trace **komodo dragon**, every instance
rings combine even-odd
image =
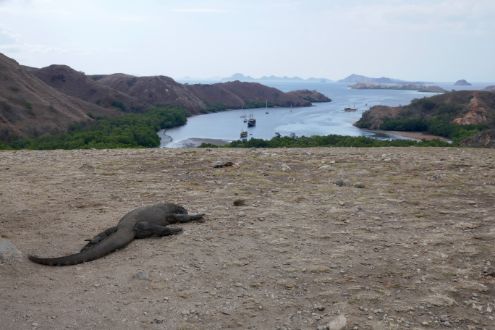
[[[167,227],[168,224],[184,223],[196,220],[202,221],[204,214],[193,214],[189,215],[186,209],[179,205],[168,203],[160,203],[155,205],[142,207],[136,209],[128,213],[122,217],[117,226],[109,228],[96,236],[92,239],[88,239],[89,243],[83,247],[79,253],[73,254],[68,256],[52,258],[42,258],[30,255],[28,257],[31,261],[39,264],[51,266],[65,266],[78,264],[91,261],[100,258],[126,246],[135,239],[145,238],[153,236],[160,236],[172,235],[180,233],[183,229],[175,227]]]

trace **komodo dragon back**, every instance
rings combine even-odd
[[[66,256],[53,258],[45,258],[29,255],[28,257],[32,262],[49,266],[63,266],[74,265],[94,260],[105,256],[117,250],[125,247],[136,238],[144,238],[154,236],[163,236],[177,234],[181,232],[181,228],[166,227],[170,224],[179,223],[184,223],[197,220],[202,221],[204,214],[188,214],[185,208],[176,204],[166,203],[161,203],[155,205],[138,208],[126,214],[119,222],[117,226],[108,229],[91,239],[87,245],[78,253]]]

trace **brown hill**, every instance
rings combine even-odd
[[[300,96],[282,92],[276,88],[268,87],[258,83],[234,81],[232,82],[220,83],[209,85],[198,84],[187,86],[188,90],[204,101],[207,107],[205,110],[218,110],[230,108],[246,108],[270,106],[271,107],[286,107],[293,106],[298,107],[311,105],[311,103]]]
[[[298,90],[289,92],[286,94],[292,95],[303,98],[305,100],[313,103],[324,102],[331,102],[332,100],[324,95],[315,90],[311,90],[306,89],[302,90]]]
[[[49,85],[64,93],[81,99],[88,102],[93,103],[106,108],[113,107],[123,111],[137,111],[144,110],[146,106],[144,103],[124,93],[99,83],[87,76],[82,72],[77,71],[65,65],[53,65],[39,69],[30,68],[34,75]]]
[[[415,100],[409,105],[401,107],[395,107],[377,106],[364,113],[362,117],[355,125],[361,128],[403,131],[420,131],[455,139],[463,145],[477,147],[481,146],[490,147],[495,146],[495,136],[493,130],[495,126],[495,93],[483,91],[456,91],[441,95]],[[477,129],[470,134],[478,134],[470,138],[466,130],[473,130],[473,126],[466,127],[462,130],[459,126],[476,125]]]
[[[167,105],[180,106],[186,108],[192,114],[199,113],[201,110],[206,108],[205,103],[193,94],[183,85],[174,81],[172,78],[164,76],[152,76],[138,77],[120,73],[110,75],[92,76],[99,83],[119,91],[137,99],[148,105]]]
[[[364,113],[362,117],[356,124],[357,127],[372,129],[381,129],[384,122],[387,119],[407,118],[412,119],[429,119],[436,118],[444,122],[461,125],[475,125],[484,124],[490,126],[495,125],[495,94],[483,91],[455,91],[432,97],[414,100],[410,105],[399,107],[376,106]]]
[[[115,112],[64,94],[49,86],[19,65],[16,61],[0,54],[0,140],[7,141],[16,137],[37,136],[45,133],[65,131],[71,125],[78,122],[90,121],[93,117],[109,115]]]
[[[163,76],[138,77],[124,74],[105,75],[93,76],[96,81],[104,85],[120,91],[138,99],[150,105],[172,105],[184,107],[190,114],[194,114],[220,110],[266,106],[267,102],[269,106],[282,107],[293,106],[298,107],[311,105],[311,103],[302,96],[297,94],[285,93],[277,89],[257,83],[235,81],[208,85],[204,84],[185,85],[178,83],[171,78]],[[319,98],[324,98],[322,94]]]

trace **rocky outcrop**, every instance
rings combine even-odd
[[[19,260],[22,256],[22,254],[10,240],[0,238],[0,264],[4,263],[7,264],[11,264]]]
[[[491,85],[493,86],[489,86],[485,88],[485,91],[495,92],[495,85]]]
[[[460,116],[454,119],[453,119],[452,123],[460,125],[476,125],[483,124],[487,123],[488,114],[489,110],[486,104],[480,100],[479,93],[475,92],[468,105],[468,111],[464,113]]]

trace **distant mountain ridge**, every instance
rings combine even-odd
[[[309,78],[303,78],[295,76],[294,77],[280,76],[271,75],[269,76],[263,76],[259,78],[255,78],[241,73],[236,73],[231,76],[222,79],[223,82],[234,81],[238,80],[244,82],[262,82],[268,83],[266,82],[279,83],[328,83],[333,81],[326,78],[317,78],[313,77]]]

